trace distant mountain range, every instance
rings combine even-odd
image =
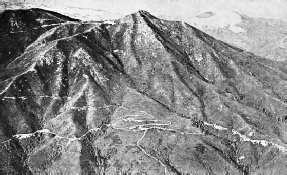
[[[34,8],[32,9],[6,10],[0,14],[0,122],[0,174],[35,174],[39,173],[58,174],[233,174],[284,174],[286,170],[287,133],[286,129],[287,111],[287,68],[284,62],[273,61],[253,54],[216,39],[192,26],[182,21],[169,21],[157,18],[145,11],[139,11],[117,20],[101,21],[82,21],[51,11]],[[200,17],[209,17],[209,13]]]
[[[258,18],[253,18],[243,14],[235,14],[242,19],[234,24],[228,25],[228,20],[224,27],[218,26],[215,24],[209,24],[211,20],[215,23],[221,19],[214,14],[214,16],[206,16],[206,18],[200,18],[200,15],[196,18],[188,20],[189,22],[205,32],[211,35],[216,38],[253,53],[260,56],[273,60],[282,61],[287,61],[287,22],[282,20]],[[205,13],[201,15],[206,15],[210,13]]]

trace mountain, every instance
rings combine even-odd
[[[278,61],[286,61],[287,45],[287,24],[286,20],[287,15],[284,8],[287,4],[283,1],[277,2],[246,1],[246,3],[240,3],[223,0],[217,1],[212,1],[208,0],[204,1],[182,1],[178,2],[174,1],[143,1],[135,2],[135,0],[125,2],[126,6],[121,6],[122,2],[114,1],[110,4],[108,1],[100,2],[83,0],[79,5],[77,1],[70,0],[67,4],[65,1],[43,0],[14,0],[10,1],[4,0],[0,0],[0,12],[9,9],[29,9],[35,7],[43,9],[55,11],[68,16],[86,21],[90,20],[95,21],[108,20],[121,18],[125,15],[136,9],[143,8],[153,13],[158,17],[163,19],[183,21],[220,40],[265,58]]]
[[[2,12],[0,18],[1,22],[0,31],[0,40],[6,43],[5,44],[1,44],[0,53],[1,60],[0,61],[1,68],[6,66],[11,61],[16,57],[21,55],[27,47],[43,34],[56,26],[61,25],[61,23],[65,23],[67,20],[72,21],[78,21],[71,18],[62,15],[55,12],[45,13],[39,11],[25,10],[17,10],[17,13],[9,11]]]
[[[194,18],[187,19],[188,23],[193,25],[203,31],[216,38],[240,48],[242,48],[257,55],[273,60],[282,61],[286,61],[287,45],[287,22],[281,19],[268,19],[261,17],[252,17],[247,15],[243,13],[232,12],[228,13],[218,14],[214,12],[206,12]]]
[[[0,87],[0,174],[27,174],[48,173],[79,174],[263,174],[284,174],[286,170],[286,156],[287,146],[286,142],[287,98],[287,68],[285,64],[260,57],[218,40],[183,22],[158,19],[145,11],[139,11],[116,21],[81,21],[50,11],[39,9],[7,10],[1,14]]]
[[[89,5],[83,6],[83,4],[87,3],[87,1],[86,0],[82,1],[80,5],[79,5],[78,1],[65,3],[65,1],[49,1],[44,0],[30,1],[25,0],[25,2],[23,1],[0,0],[0,12],[2,12],[6,10],[29,9],[34,8],[39,8],[55,12],[57,12],[70,17],[80,19],[86,21],[91,20],[91,21],[95,20],[97,21],[104,20],[117,19],[124,16],[124,14],[129,14],[125,12],[123,12],[119,13],[120,10],[115,11],[111,10],[103,9],[92,3],[96,3],[94,2],[89,2],[88,1]],[[94,8],[92,7],[97,6],[98,8]]]

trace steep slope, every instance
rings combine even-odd
[[[61,24],[61,23],[65,23],[71,21],[78,21],[78,20],[59,14],[55,12],[35,9],[28,10],[7,10],[0,14],[0,24],[1,22],[0,31],[0,36],[1,36],[0,40],[6,43],[1,43],[0,52],[0,68],[7,65],[11,61],[18,56],[22,54],[26,47],[36,40],[40,35],[49,30]]]
[[[26,45],[19,56],[4,64],[0,74],[0,124],[1,156],[0,173],[40,173],[103,174],[137,173],[158,174],[258,174],[262,173],[273,174],[284,174],[286,163],[286,109],[287,93],[286,89],[287,71],[285,64],[261,58],[215,39],[183,22],[161,20],[144,11],[140,11],[115,21],[93,22],[72,21],[63,16],[58,16],[60,23],[46,31],[41,31],[34,41]],[[45,16],[51,12],[38,9],[27,10]]]

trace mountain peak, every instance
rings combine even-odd
[[[136,12],[131,14],[132,15],[137,15],[135,16],[139,15],[137,16],[143,16],[144,17],[158,19],[147,11],[145,10],[139,10],[137,11]]]
[[[144,15],[144,14],[147,15],[151,15],[148,11],[144,10],[139,10],[137,13]]]

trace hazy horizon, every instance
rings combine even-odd
[[[0,0],[0,1],[5,2],[12,2],[16,3],[23,2],[32,4],[37,5],[45,5],[49,7],[67,7],[82,8],[98,10],[103,10],[108,12],[112,12],[116,14],[120,17],[140,10],[144,10],[148,11],[153,14],[160,17],[166,17],[175,20],[185,20],[194,17],[199,14],[206,12],[226,12],[230,11],[235,12],[242,13],[252,17],[259,17],[275,19],[287,20],[287,12],[284,7],[287,7],[287,0],[243,0],[239,2],[235,0],[195,0],[191,1],[185,0],[107,0],[103,1],[99,0],[68,0],[70,1],[62,0]]]

